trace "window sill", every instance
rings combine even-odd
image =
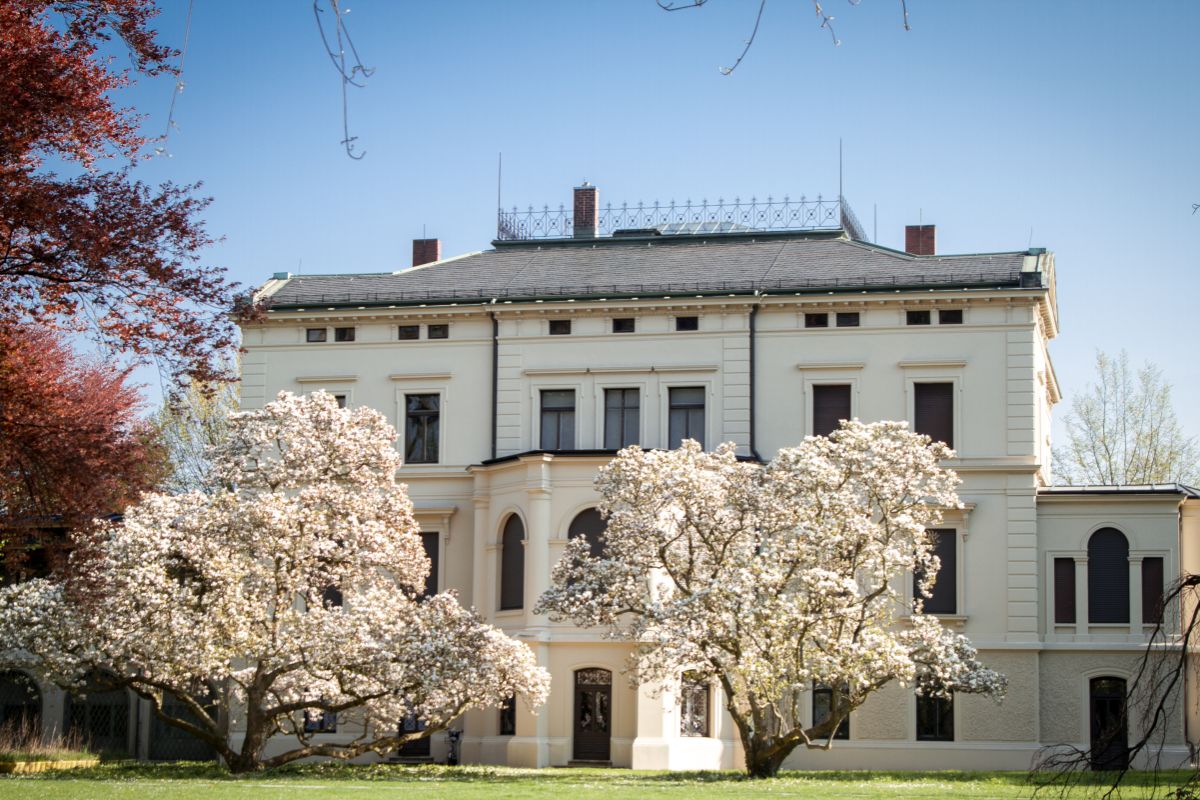
[[[943,614],[927,613],[922,615],[924,616],[937,618],[942,624],[952,627],[961,627],[969,621],[969,616],[961,614]],[[910,625],[913,618],[912,614],[906,614],[898,617],[902,621]]]

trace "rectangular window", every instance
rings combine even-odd
[[[1162,557],[1143,557],[1141,568],[1142,580],[1142,607],[1143,623],[1156,624],[1162,622],[1164,586],[1164,561]]]
[[[914,573],[913,600],[923,600],[924,613],[950,615],[957,614],[957,534],[953,529],[927,530],[931,545],[931,552],[940,559],[940,565],[931,597],[925,598],[920,594],[919,583],[924,577],[921,571]]]
[[[812,390],[813,403],[812,416],[812,434],[819,436],[827,436],[839,427],[841,420],[851,419],[851,385],[847,384],[837,385],[813,385]]]
[[[694,331],[698,330],[698,316],[680,316],[675,318],[675,327],[676,331]]]
[[[438,588],[439,560],[439,534],[435,532],[422,532],[422,542],[425,553],[430,562],[430,571],[425,580],[423,597],[431,597],[437,594]]]
[[[306,342],[311,343],[327,342],[327,328],[308,328],[306,331]]]
[[[960,309],[941,309],[938,313],[938,318],[939,324],[962,324],[963,320],[963,311]]]
[[[549,335],[569,335],[571,332],[571,320],[563,320],[549,320]]]
[[[605,412],[604,445],[606,449],[614,450],[638,443],[639,436],[640,390],[635,388],[605,389]]]
[[[612,321],[612,333],[631,333],[635,332],[635,318],[614,318]]]
[[[504,736],[514,736],[516,733],[516,700],[515,696],[510,696],[503,701],[499,711],[499,735]]]
[[[1053,583],[1054,589],[1054,611],[1056,624],[1076,624],[1076,597],[1075,564],[1074,558],[1055,558]]]
[[[440,431],[440,394],[413,394],[405,396],[405,462],[410,463],[437,463],[439,459]]]
[[[916,739],[923,741],[954,741],[953,708],[953,702],[952,698],[919,695],[916,699],[917,707],[917,722]]]
[[[827,328],[829,322],[827,313],[805,313],[805,328]]]
[[[836,327],[858,327],[860,324],[860,316],[859,312],[839,312],[836,316]]]
[[[355,327],[335,327],[334,331],[336,342],[351,342],[355,341],[356,331]]]
[[[335,712],[314,710],[304,710],[303,727],[304,733],[337,733],[337,716]]]
[[[933,441],[941,441],[949,447],[954,447],[954,384],[949,382],[914,384],[914,410],[913,431],[930,436]]]
[[[812,713],[813,727],[825,723],[831,716],[833,709],[833,692],[831,687],[821,684],[816,684],[813,689],[812,706]],[[838,726],[833,735],[833,739],[849,739],[850,723],[848,714]],[[842,691],[843,698],[848,692],[847,687],[843,686]]]
[[[338,407],[343,409],[347,407],[347,395],[339,393],[340,394],[333,394]]]
[[[914,310],[906,312],[906,325],[931,325],[931,312],[928,310]]]
[[[703,449],[705,445],[704,437],[705,431],[705,387],[675,387],[669,389],[669,447],[678,448],[684,439],[695,439]]]
[[[448,339],[448,324],[430,324],[427,328],[427,339]]]
[[[403,340],[415,340],[419,338],[419,325],[400,325],[398,328],[398,339]]]
[[[684,673],[681,680],[680,693],[680,735],[687,737],[710,737],[710,715],[709,710],[710,686],[708,681],[690,673]]]
[[[541,393],[540,436],[540,448],[546,450],[571,450],[575,448],[575,390],[543,390]]]

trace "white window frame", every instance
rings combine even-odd
[[[674,377],[670,380],[660,380],[660,413],[659,418],[660,446],[666,449],[673,449],[674,443],[670,441],[670,389],[675,388],[703,388],[705,400],[705,421],[704,425],[705,439],[704,448],[707,453],[714,449],[720,437],[715,434],[716,403],[712,379],[689,379]]]
[[[531,450],[564,449],[562,448],[546,448],[541,441],[541,409],[542,391],[560,391],[573,390],[575,398],[574,423],[575,450],[587,449],[583,437],[583,428],[582,421],[585,415],[584,402],[585,395],[583,381],[572,382],[550,383],[531,385],[530,403],[531,407]]]
[[[953,448],[960,458],[964,454],[963,417],[966,404],[963,399],[964,381],[963,373],[964,367],[960,361],[939,365],[933,362],[907,364],[902,363],[900,367],[904,368],[905,408],[910,431],[915,431],[915,385],[919,383],[951,383],[953,402],[953,431],[954,443]]]
[[[450,432],[453,428],[445,424],[451,405],[450,390],[447,382],[432,382],[429,375],[416,375],[409,377],[394,374],[389,378],[394,384],[395,427],[398,433],[397,446],[402,458],[406,450],[406,426],[407,420],[406,399],[409,394],[434,394],[439,396],[438,432],[439,436],[439,459],[435,462],[409,464],[406,460],[401,466],[401,471],[412,471],[445,465],[449,462],[447,458],[453,438]]]
[[[814,435],[814,427],[813,422],[815,406],[813,386],[849,385],[851,398],[851,419],[858,419],[860,404],[860,382],[858,372],[841,374],[831,373],[813,375],[805,374],[803,378],[804,404],[804,424],[803,429],[805,437]]]
[[[647,409],[648,401],[651,396],[649,389],[649,381],[643,377],[633,380],[607,379],[594,381],[593,404],[595,410],[594,440],[597,449],[604,449],[606,416],[605,393],[607,389],[636,389],[639,393],[638,432],[638,443],[645,447],[647,440]]]

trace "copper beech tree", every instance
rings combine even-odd
[[[127,373],[76,355],[54,331],[0,321],[0,559],[10,576],[25,571],[31,554],[49,544],[39,557],[39,568],[54,566],[40,557],[60,555],[52,545],[65,543],[62,537],[43,538],[45,531],[86,527],[94,517],[118,511],[157,482],[162,461],[148,425],[137,416],[142,402],[136,389],[127,382]]]
[[[198,264],[199,253],[212,242],[199,217],[208,201],[193,196],[194,187],[164,184],[155,188],[134,179],[131,173],[146,142],[134,110],[117,106],[113,93],[129,84],[134,73],[154,75],[170,71],[174,51],[157,43],[150,23],[158,11],[151,0],[0,0],[0,317],[86,332],[109,348],[142,360],[155,359],[172,377],[226,378],[215,356],[235,345],[235,328],[227,313],[233,300],[223,270]],[[120,70],[104,50],[127,51],[131,66]]]

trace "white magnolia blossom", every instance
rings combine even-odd
[[[230,439],[213,453],[213,483],[236,488],[210,493],[148,494],[127,510],[122,524],[106,524],[90,540],[78,542],[65,580],[35,580],[0,590],[0,640],[8,650],[1,659],[37,669],[66,687],[100,679],[152,699],[161,716],[164,693],[177,697],[192,714],[174,722],[210,743],[235,772],[273,766],[313,754],[347,758],[370,751],[385,753],[406,741],[444,728],[470,707],[497,706],[516,693],[536,707],[548,696],[549,677],[528,647],[483,622],[451,593],[421,597],[430,568],[405,486],[394,481],[400,458],[393,446],[395,431],[382,415],[370,409],[341,410],[332,396],[321,391],[301,398],[285,393],[262,409],[232,415]],[[353,720],[356,734],[340,745],[315,740],[303,725],[304,712]],[[299,740],[287,752],[264,759],[265,740],[282,732]],[[400,721],[413,715],[427,724],[424,733],[399,734]]]
[[[1004,677],[980,664],[968,640],[943,628],[937,619],[907,605],[905,587],[912,572],[923,573],[922,593],[929,597],[939,564],[925,530],[941,522],[943,509],[959,507],[956,475],[938,464],[954,453],[896,422],[865,423],[849,421],[828,437],[808,437],[799,447],[784,449],[766,466],[738,460],[731,442],[708,454],[690,439],[675,451],[622,450],[596,479],[607,521],[603,556],[592,557],[583,538],[572,541],[554,571],[552,588],[542,596],[539,611],[586,626],[605,626],[611,636],[638,642],[634,680],[674,683],[683,670],[720,682],[746,751],[748,771],[756,775],[772,775],[795,746],[827,747],[840,722],[875,690],[894,681],[923,693],[979,692],[1001,697]],[[822,725],[802,725],[814,683],[834,687],[833,713]]]

